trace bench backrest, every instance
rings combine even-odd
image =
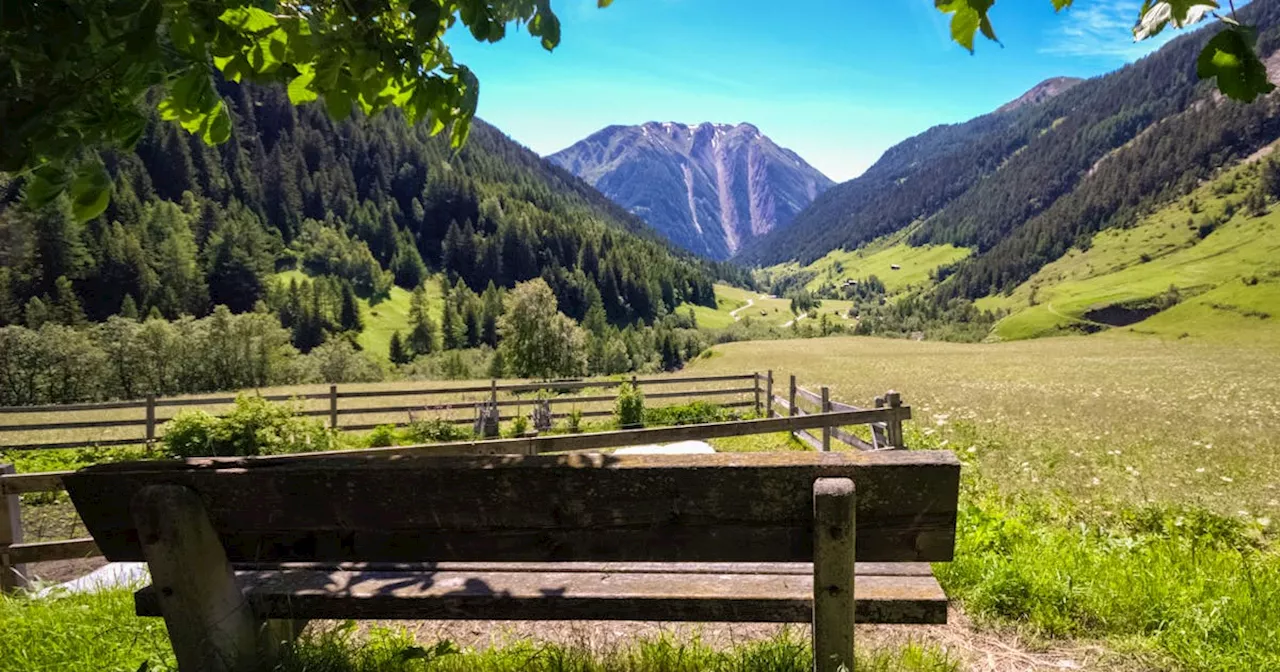
[[[616,456],[592,455],[457,457],[360,457],[327,459],[139,462],[91,466],[63,479],[77,509],[108,561],[144,560],[129,507],[133,495],[148,484],[180,484],[198,492],[232,562],[616,561],[651,562],[766,562],[811,561],[813,549],[813,482],[820,477],[850,477],[856,484],[856,554],[860,561],[948,561],[953,555],[960,464],[950,452],[898,451],[878,453],[786,453]]]

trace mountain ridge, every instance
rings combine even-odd
[[[705,122],[697,124],[652,121],[637,125],[610,125],[567,148],[548,156],[548,160],[583,179],[628,211],[640,217],[674,243],[697,254],[720,260],[730,257],[752,239],[789,224],[796,214],[834,183],[791,150],[778,146],[751,123],[728,124]]]

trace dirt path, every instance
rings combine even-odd
[[[495,621],[413,621],[409,622],[380,622],[375,625],[406,628],[424,645],[446,638],[464,647],[483,649],[525,640],[570,646],[601,654],[622,649],[638,638],[651,638],[663,635],[686,641],[696,639],[715,648],[723,648],[788,632],[802,638],[809,638],[809,626],[802,624],[686,623],[547,621],[512,622]],[[1035,672],[1055,670],[1083,670],[1107,672],[1127,672],[1141,668],[1100,646],[1082,642],[1066,643],[1051,648],[1033,647],[1013,633],[979,631],[961,611],[952,608],[947,626],[858,626],[855,638],[859,647],[888,648],[914,643],[939,647],[961,662],[962,669],[978,672]]]
[[[740,320],[738,314],[742,311],[752,307],[755,303],[755,299],[748,299],[748,303],[743,306],[730,312],[730,316],[734,319],[735,322]]]

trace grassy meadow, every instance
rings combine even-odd
[[[965,463],[956,561],[936,567],[948,593],[980,628],[1015,633],[1033,648],[1088,647],[1106,652],[1098,669],[1208,671],[1280,669],[1280,611],[1280,534],[1280,349],[1275,342],[1153,337],[1117,329],[1103,334],[975,344],[841,337],[723,344],[674,376],[738,373],[771,366],[780,391],[789,373],[810,390],[827,385],[836,400],[862,405],[891,388],[899,391],[915,414],[906,435],[910,447],[954,450]],[[521,647],[453,653],[435,660],[406,661],[388,653],[415,646],[396,633],[339,643],[321,632],[306,640],[287,669],[356,670],[727,670],[806,670],[804,645],[778,641],[719,648],[684,642],[646,641],[606,654],[528,643],[549,655],[533,656]],[[7,669],[94,669],[89,661],[152,661],[153,669],[164,669],[166,649],[145,624],[127,615],[123,596],[36,602],[13,598],[0,605],[0,631],[21,633],[22,666]],[[867,650],[864,669],[953,670],[962,665],[936,648]],[[714,441],[720,451],[805,450],[784,434]],[[21,454],[23,472],[63,467],[57,454]],[[47,642],[31,634],[44,618],[62,623]],[[120,627],[106,636],[100,619],[120,610]],[[683,647],[679,665],[664,657],[672,647]],[[135,456],[122,449],[98,454],[107,459]]]
[[[1139,221],[1131,228],[1110,229],[1094,236],[1087,249],[1074,248],[1060,259],[1049,264],[1009,294],[983,298],[976,303],[980,309],[1011,311],[995,328],[996,337],[1007,340],[1030,338],[1074,330],[1089,325],[1088,311],[1116,304],[1138,304],[1159,299],[1174,288],[1178,304],[1127,328],[1137,332],[1170,337],[1198,337],[1219,341],[1258,342],[1280,339],[1273,317],[1280,311],[1280,207],[1260,215],[1243,206],[1244,198],[1259,180],[1257,162],[1237,166]]]
[[[904,234],[900,234],[889,240],[880,241],[856,250],[834,250],[805,268],[817,272],[817,276],[806,285],[808,289],[815,290],[827,283],[838,285],[845,280],[859,280],[875,275],[884,283],[888,293],[897,293],[911,288],[932,284],[930,273],[938,267],[958,261],[968,256],[971,251],[947,244],[915,247],[900,241]]]
[[[738,321],[747,320],[751,322],[768,324],[780,328],[788,326],[797,316],[791,312],[790,300],[723,284],[716,284],[717,308],[684,304],[678,310],[682,312],[692,309],[699,328],[715,330],[726,328]],[[852,305],[850,301],[823,300],[817,311],[819,316],[827,313],[832,319],[846,321],[845,317]]]
[[[709,374],[760,361],[771,361],[776,375],[795,373],[803,387],[830,386],[833,398],[857,403],[892,388],[899,391],[916,416],[907,437],[910,447],[954,449],[965,465],[956,562],[938,566],[945,588],[978,623],[1013,629],[1035,640],[1101,640],[1116,656],[1115,669],[1206,670],[1280,669],[1280,611],[1280,553],[1275,532],[1280,513],[1280,349],[1111,334],[991,344],[963,344],[841,337],[820,340],[733,343],[716,347],[717,356],[697,361],[692,370]]]
[[[389,348],[392,335],[399,331],[402,337],[408,336],[409,328],[409,317],[412,295],[410,291],[398,286],[393,286],[387,298],[374,303],[365,298],[359,298],[359,305],[365,328],[357,338],[357,342],[364,351],[373,355],[379,362],[389,365]],[[441,322],[443,311],[443,297],[440,282],[441,276],[437,274],[427,280],[428,312],[438,326]],[[276,274],[277,281],[287,283],[291,280],[302,280],[308,277],[303,271],[291,270]]]

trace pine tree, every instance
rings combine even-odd
[[[410,353],[406,350],[399,331],[395,331],[392,335],[389,346],[389,359],[393,364],[400,365],[408,363],[411,359]]]
[[[493,280],[491,279],[482,296],[481,339],[483,343],[496,348],[498,341],[498,321],[501,316],[503,308],[502,303],[502,294],[497,288]]]
[[[71,326],[83,325],[87,320],[85,314],[70,280],[64,276],[60,276],[55,282],[54,304],[52,308],[52,315],[56,322]]]
[[[407,341],[408,348],[416,355],[424,355],[429,354],[435,350],[435,337],[436,327],[429,315],[426,287],[421,284],[415,288],[411,301],[410,312],[410,331]]]
[[[27,303],[24,309],[24,321],[28,329],[36,330],[40,329],[44,324],[48,323],[51,319],[50,311],[45,301],[38,297],[32,297]]]
[[[342,284],[339,318],[339,326],[343,331],[358,332],[363,330],[364,324],[355,292],[349,281]]]
[[[137,305],[132,295],[127,293],[122,302],[119,315],[127,319],[137,321],[139,318],[139,313]]]

